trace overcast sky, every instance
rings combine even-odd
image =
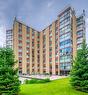
[[[15,16],[17,17],[17,19],[34,28],[39,31],[43,29],[50,24],[55,20],[56,20],[57,16],[59,13],[65,6],[70,5],[76,10],[76,14],[79,16],[82,12],[84,8],[86,12],[86,25],[87,25],[86,29],[88,30],[88,4],[88,0],[0,0],[0,46],[2,46],[5,42],[5,30],[8,29],[12,28],[13,21]],[[88,41],[88,33],[86,33],[87,39],[87,43]],[[88,32],[87,30],[86,32]]]

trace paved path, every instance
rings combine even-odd
[[[43,79],[49,78],[50,80],[54,80],[64,78],[69,77],[67,76],[60,76],[52,75],[54,76],[46,75],[30,75],[32,76],[26,75],[21,75],[20,74],[19,79],[21,81],[22,85],[26,79],[29,80],[32,78]]]

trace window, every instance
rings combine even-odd
[[[71,40],[69,39],[67,40],[66,40],[62,42],[60,42],[60,46],[67,45],[65,44],[70,44],[71,42]]]
[[[60,60],[61,64],[63,62],[70,62],[71,60],[71,56],[69,55],[63,55],[65,56],[60,56]]]
[[[78,38],[77,41],[77,43],[82,43],[83,39],[84,38]]]
[[[60,65],[60,69],[63,70],[70,70],[71,68],[71,63],[61,63]]]
[[[29,34],[25,35],[28,37],[31,35]]]
[[[50,53],[49,58],[52,58],[52,54],[51,55]]]
[[[49,51],[52,51],[52,48],[50,48]]]
[[[70,54],[72,52],[72,48],[70,47],[66,47],[68,48],[60,49],[60,54]]]
[[[83,35],[83,31],[78,31],[77,34],[77,36],[82,36]]]
[[[50,25],[49,28],[50,31],[52,31],[52,25]]]
[[[19,31],[22,31],[22,23],[19,23]]]
[[[82,44],[78,44],[77,47],[77,49],[81,49],[82,48]]]
[[[22,63],[22,60],[19,60],[19,63]]]
[[[48,40],[52,41],[52,37]]]
[[[40,33],[38,31],[37,36],[40,36]]]
[[[78,30],[83,29],[83,24],[82,24],[78,26],[77,27]]]
[[[19,57],[22,57],[22,53],[19,53]]]
[[[26,29],[27,32],[30,32],[30,27],[27,26]]]
[[[27,58],[27,62],[30,62],[29,58],[28,60]]]
[[[70,10],[69,10],[65,12],[60,16],[60,22],[61,22],[65,19],[69,17],[70,17]]]

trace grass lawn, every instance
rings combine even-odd
[[[21,88],[20,95],[88,95],[88,93],[84,93],[84,92],[77,91],[71,87],[70,83],[69,82],[69,78],[65,78],[65,79],[54,80],[54,81],[48,83],[40,84],[25,84],[21,85]]]

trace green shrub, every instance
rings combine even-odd
[[[37,79],[33,79],[29,80],[29,83],[32,84],[37,83]]]
[[[48,78],[43,80],[46,82],[50,82],[50,79]]]
[[[50,82],[50,79],[49,78],[45,79],[38,79],[34,78],[30,80],[26,80],[25,83],[28,84],[34,84],[37,83],[35,84],[41,83],[45,83]]]
[[[25,84],[29,84],[29,80],[26,79],[25,82]]]
[[[38,78],[37,83],[44,83],[44,80],[39,80]]]

